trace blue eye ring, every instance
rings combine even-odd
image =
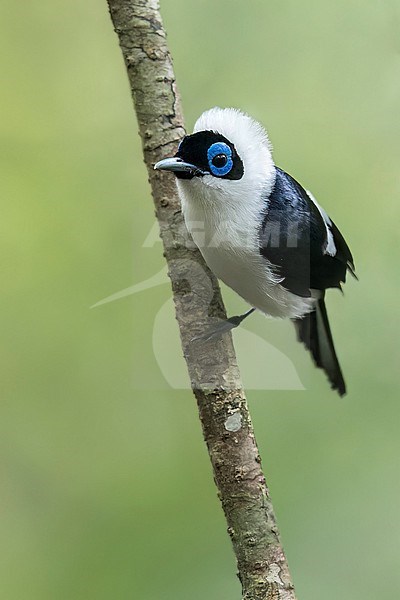
[[[225,143],[221,142],[216,142],[211,145],[208,149],[207,154],[208,163],[211,173],[216,176],[223,176],[229,173],[233,167],[232,152],[231,148]],[[226,158],[226,162],[222,167],[218,167],[213,164],[213,160],[220,155],[224,156]]]

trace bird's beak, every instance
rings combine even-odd
[[[154,167],[155,170],[165,170],[175,172],[181,172],[188,173],[192,175],[202,175],[205,173],[203,171],[194,165],[184,161],[178,157],[170,157],[172,158],[167,158],[160,161],[155,164]]]

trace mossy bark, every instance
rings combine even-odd
[[[206,327],[212,317],[224,318],[226,315],[217,281],[205,264],[199,252],[189,240],[183,221],[174,178],[169,174],[154,170],[152,165],[160,159],[173,154],[179,141],[185,132],[181,107],[165,33],[159,12],[159,0],[108,0],[109,9],[125,62],[141,136],[145,163],[147,168],[171,282],[184,355],[186,360],[193,390],[197,400],[204,436],[213,468],[215,481],[228,525],[228,531],[232,541],[245,600],[295,600],[295,594],[280,539],[268,490],[262,470],[250,416],[241,382],[231,337],[225,334],[221,340],[204,343],[192,342],[192,338]]]

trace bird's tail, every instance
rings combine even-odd
[[[342,397],[346,392],[346,386],[335,350],[327,313],[324,300],[324,296],[317,301],[315,310],[302,318],[293,320],[297,333],[298,340],[303,343],[310,352],[317,367],[323,369],[327,376],[332,388],[336,390]]]

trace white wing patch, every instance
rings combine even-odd
[[[333,235],[331,229],[331,220],[326,212],[318,203],[315,198],[310,191],[306,190],[309,197],[315,205],[320,213],[325,225],[327,236],[327,241],[326,246],[324,250],[324,253],[329,255],[333,257],[337,254],[337,249],[335,244]]]

